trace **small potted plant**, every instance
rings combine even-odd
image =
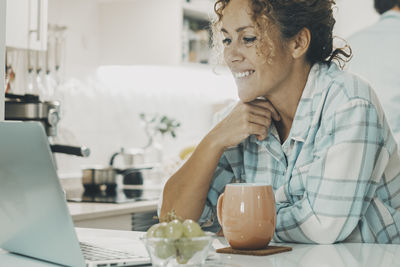
[[[169,135],[173,138],[176,138],[176,130],[182,125],[178,121],[173,118],[169,117],[165,115],[149,115],[144,113],[140,113],[140,119],[145,123],[145,129],[144,129],[148,139],[147,144],[143,148],[145,151],[145,161],[148,163],[161,163],[163,159],[162,158],[162,146],[158,143],[156,141],[155,137],[158,135],[164,136]]]

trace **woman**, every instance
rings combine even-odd
[[[223,192],[225,185],[235,179],[272,184],[275,193],[277,221],[274,239],[278,241],[312,243],[332,243],[342,241],[392,243],[400,243],[400,212],[400,161],[397,147],[376,97],[368,84],[356,77],[340,70],[332,60],[348,56],[343,50],[332,48],[332,31],[335,21],[332,15],[333,0],[218,0],[215,6],[218,20],[215,25],[223,35],[224,59],[234,75],[237,84],[240,101],[227,116],[206,135],[190,158],[167,182],[164,189],[161,216],[174,209],[178,215],[198,221],[207,226],[219,227],[215,217],[215,207],[218,196]]]

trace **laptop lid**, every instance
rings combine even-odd
[[[0,247],[8,251],[68,266],[86,266],[75,232],[72,220],[67,207],[65,198],[54,165],[47,137],[42,126],[39,122],[0,122]]]

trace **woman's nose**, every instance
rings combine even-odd
[[[235,62],[243,60],[244,57],[241,51],[237,46],[232,44],[230,47],[225,48],[225,59],[227,62],[228,63]]]

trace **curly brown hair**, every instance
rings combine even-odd
[[[335,0],[249,0],[252,8],[252,16],[262,40],[264,41],[259,48],[261,53],[268,50],[261,47],[267,45],[269,53],[267,56],[273,55],[273,45],[267,33],[270,25],[275,25],[279,29],[282,40],[289,40],[298,34],[304,28],[310,29],[311,37],[310,45],[306,55],[307,61],[312,64],[317,63],[326,63],[330,64],[332,60],[337,60],[341,67],[351,58],[351,48],[347,45],[343,48],[333,48],[333,36],[332,32],[335,22],[333,15],[333,7],[335,4]],[[213,24],[214,40],[214,44],[217,48],[222,47],[217,43],[219,39],[217,36],[223,15],[223,11],[231,0],[217,0],[214,6],[214,10],[217,16]]]

